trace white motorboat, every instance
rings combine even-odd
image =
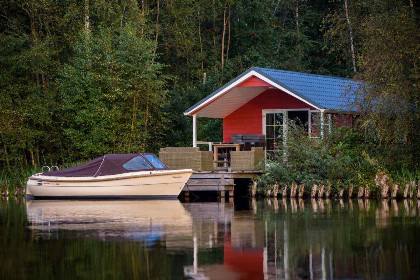
[[[27,194],[28,198],[40,199],[47,199],[64,198],[68,199],[103,198],[135,198],[150,199],[157,198],[161,199],[168,198],[176,198],[182,190],[193,172],[191,169],[175,170],[171,170],[167,167],[153,154],[108,154],[83,164],[66,169],[35,174],[30,177],[27,183]]]

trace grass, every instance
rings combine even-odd
[[[3,169],[0,173],[0,193],[3,195],[7,193],[10,194],[16,194],[17,192],[23,194],[25,190],[27,181],[30,176],[36,173],[41,173],[41,167],[37,166],[27,166],[25,167],[12,167],[10,171]],[[66,168],[83,163],[80,160],[79,162],[67,163],[59,168]]]
[[[18,168],[13,169],[10,171],[2,171],[0,174],[0,181],[1,193],[3,194],[7,193],[11,194],[15,194],[16,192],[23,193],[25,188],[28,177],[35,173],[39,172],[40,168],[36,167]]]

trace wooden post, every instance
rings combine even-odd
[[[314,198],[316,197],[318,187],[315,183],[312,188],[311,197]]]
[[[254,181],[252,184],[251,189],[251,196],[254,197],[256,196],[257,188],[257,182]]]
[[[326,198],[330,198],[331,196],[331,186],[328,186],[327,190],[326,191]]]
[[[412,180],[411,185],[409,196],[411,198],[415,197],[414,196],[415,181],[413,181]]]
[[[407,198],[409,190],[409,186],[411,186],[407,183],[405,186],[403,194],[404,199],[405,198]]]
[[[367,183],[365,186],[365,198],[369,198],[370,196],[370,189]]]
[[[299,190],[298,197],[301,198],[302,198],[304,194],[304,186],[306,185],[302,184],[299,186]]]
[[[330,114],[328,114],[328,130],[330,136],[332,132],[332,115]]]
[[[195,113],[192,117],[193,117],[193,147],[197,147],[197,118]]]
[[[292,183],[290,194],[291,199],[292,198],[296,197],[297,185],[296,183]]]
[[[321,109],[320,116],[320,127],[321,139],[324,139],[324,110]]]
[[[358,191],[358,198],[362,198],[364,194],[364,188],[362,187],[360,187]]]
[[[340,190],[339,189],[338,196],[340,198],[344,197],[343,196],[344,190],[344,188]]]
[[[382,198],[387,198],[388,196],[389,190],[389,186],[386,182],[383,186],[382,184],[381,197]]]
[[[234,190],[229,190],[228,193],[229,197],[234,197]]]
[[[417,198],[420,199],[420,181],[418,181],[417,190]]]
[[[319,189],[318,196],[318,198],[323,198],[324,192],[324,185],[321,185]]]
[[[398,184],[394,184],[391,195],[391,198],[395,199],[397,195],[399,187],[399,186]]]
[[[352,183],[349,187],[348,196],[351,200],[353,193],[353,186]]]
[[[287,196],[287,186],[285,185],[282,190],[282,198],[286,198]]]
[[[274,184],[273,189],[273,196],[276,198],[278,196],[279,188],[278,184]]]
[[[271,195],[271,189],[268,189],[266,193],[266,197],[270,197]]]

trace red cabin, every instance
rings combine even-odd
[[[354,110],[351,106],[360,83],[348,79],[280,70],[252,67],[208,96],[187,110],[184,114],[193,117],[193,147],[197,146],[196,130],[197,122],[197,117],[223,119],[223,143],[232,143],[232,136],[237,134],[244,135],[264,135],[265,137],[267,151],[274,150],[280,141],[284,141],[282,136],[287,128],[286,124],[289,119],[293,119],[304,125],[310,137],[324,137],[325,133],[330,133],[334,127],[353,124]]]

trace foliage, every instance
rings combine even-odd
[[[288,127],[288,135],[286,151],[286,157],[281,156],[273,159],[268,162],[265,173],[260,178],[260,184],[264,185],[276,183],[283,185],[291,185],[292,183],[303,184],[309,186],[313,184],[322,184],[339,188],[347,187],[351,184],[362,185],[368,184],[372,185],[375,174],[380,167],[376,162],[372,161],[369,154],[372,143],[367,144],[363,142],[363,137],[357,132],[344,127],[338,130],[324,140],[315,138],[309,138],[303,128],[291,122]]]
[[[191,145],[191,118],[183,116],[183,111],[251,66],[257,66],[355,78],[364,82],[368,86],[360,91],[356,107],[363,113],[359,119],[363,134],[347,138],[337,137],[325,144],[315,140],[301,144],[307,160],[300,155],[296,168],[302,163],[311,171],[312,177],[301,174],[287,180],[306,181],[342,180],[361,180],[370,174],[371,162],[380,162],[393,171],[399,169],[418,170],[420,150],[419,135],[419,43],[417,2],[401,0],[382,0],[372,3],[361,0],[295,1],[255,0],[216,1],[114,0],[97,2],[88,0],[62,1],[17,1],[5,0],[0,3],[0,158],[2,172],[11,174],[15,168],[25,170],[46,164],[51,165],[90,159],[104,153],[156,152],[164,145]],[[200,118],[198,129],[199,140],[222,141],[222,120]],[[339,165],[358,167],[359,175],[350,174]],[[316,163],[324,164],[318,173]]]
[[[420,153],[419,141],[420,137],[420,70],[418,66],[420,62],[420,41],[418,16],[414,7],[407,7],[405,2],[400,1],[388,0],[379,3],[371,8],[370,15],[364,22],[361,29],[363,36],[363,48],[360,58],[360,64],[363,71],[356,76],[363,81],[366,86],[360,90],[356,105],[362,114],[360,120],[361,127],[371,130],[373,135],[380,141],[389,146],[390,149],[405,149],[404,156],[415,158],[408,160],[412,163],[416,162],[418,167],[418,157]],[[398,153],[390,153],[390,157]]]

